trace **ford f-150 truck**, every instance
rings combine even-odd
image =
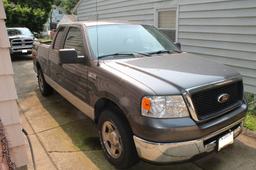
[[[119,168],[128,168],[135,164],[139,159],[155,163],[162,163],[179,162],[191,159],[201,154],[220,150],[233,143],[235,138],[241,133],[243,119],[247,110],[247,104],[244,97],[243,82],[240,74],[226,66],[200,58],[197,55],[181,52],[179,48],[153,26],[121,23],[93,22],[77,22],[58,26],[57,33],[51,45],[38,45],[34,62],[34,67],[38,77],[39,88],[43,96],[49,95],[54,89],[71,103],[88,116],[97,124],[100,139],[106,159],[115,166]]]

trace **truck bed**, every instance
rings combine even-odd
[[[37,48],[37,54],[38,56],[36,57],[44,57],[42,58],[48,57],[49,49],[51,45],[45,44],[39,44]]]

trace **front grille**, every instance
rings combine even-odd
[[[14,39],[16,40],[12,40],[12,43],[22,43],[22,40],[20,40]]]
[[[22,40],[18,39],[15,39],[11,41],[11,45],[14,46],[22,46]]]
[[[28,42],[32,42],[34,40],[30,39],[25,39],[22,41]]]
[[[191,95],[196,114],[199,120],[202,120],[217,116],[223,114],[232,109],[241,105],[242,104],[243,96],[243,85],[242,81],[239,81],[220,86],[215,87],[210,89],[203,90]],[[218,100],[219,96],[223,94],[229,94],[230,96],[229,100],[227,102],[223,103],[219,103]]]
[[[33,39],[15,39],[11,41],[11,45],[14,47],[18,47],[31,46],[33,45]]]
[[[24,45],[33,45],[33,40],[31,39],[26,39],[22,41],[26,44]]]
[[[21,42],[20,44],[16,43],[17,44],[12,44],[12,46],[22,46]]]

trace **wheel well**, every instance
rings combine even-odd
[[[97,125],[100,116],[103,110],[108,109],[109,109],[119,114],[117,115],[124,120],[122,121],[125,121],[130,128],[129,122],[124,114],[124,113],[117,104],[110,100],[106,98],[102,98],[98,100],[95,105],[95,122]]]

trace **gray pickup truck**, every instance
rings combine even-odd
[[[10,48],[10,52],[12,55],[19,54],[31,54],[32,52],[33,45],[34,41],[34,36],[28,28],[22,27],[15,27],[11,28],[8,28],[7,30],[10,43],[11,47]]]
[[[128,168],[135,164],[140,159],[155,163],[165,163],[186,161],[205,153],[220,150],[233,143],[235,138],[241,133],[243,119],[247,110],[247,104],[245,100],[241,75],[226,66],[205,60],[195,55],[182,52],[178,48],[153,26],[120,23],[88,22],[77,22],[59,26],[54,40],[51,45],[38,45],[36,53],[36,57],[34,61],[34,68],[38,75],[39,88],[43,96],[49,95],[54,89],[75,106],[93,120],[97,125],[100,139],[106,159],[118,168]]]

